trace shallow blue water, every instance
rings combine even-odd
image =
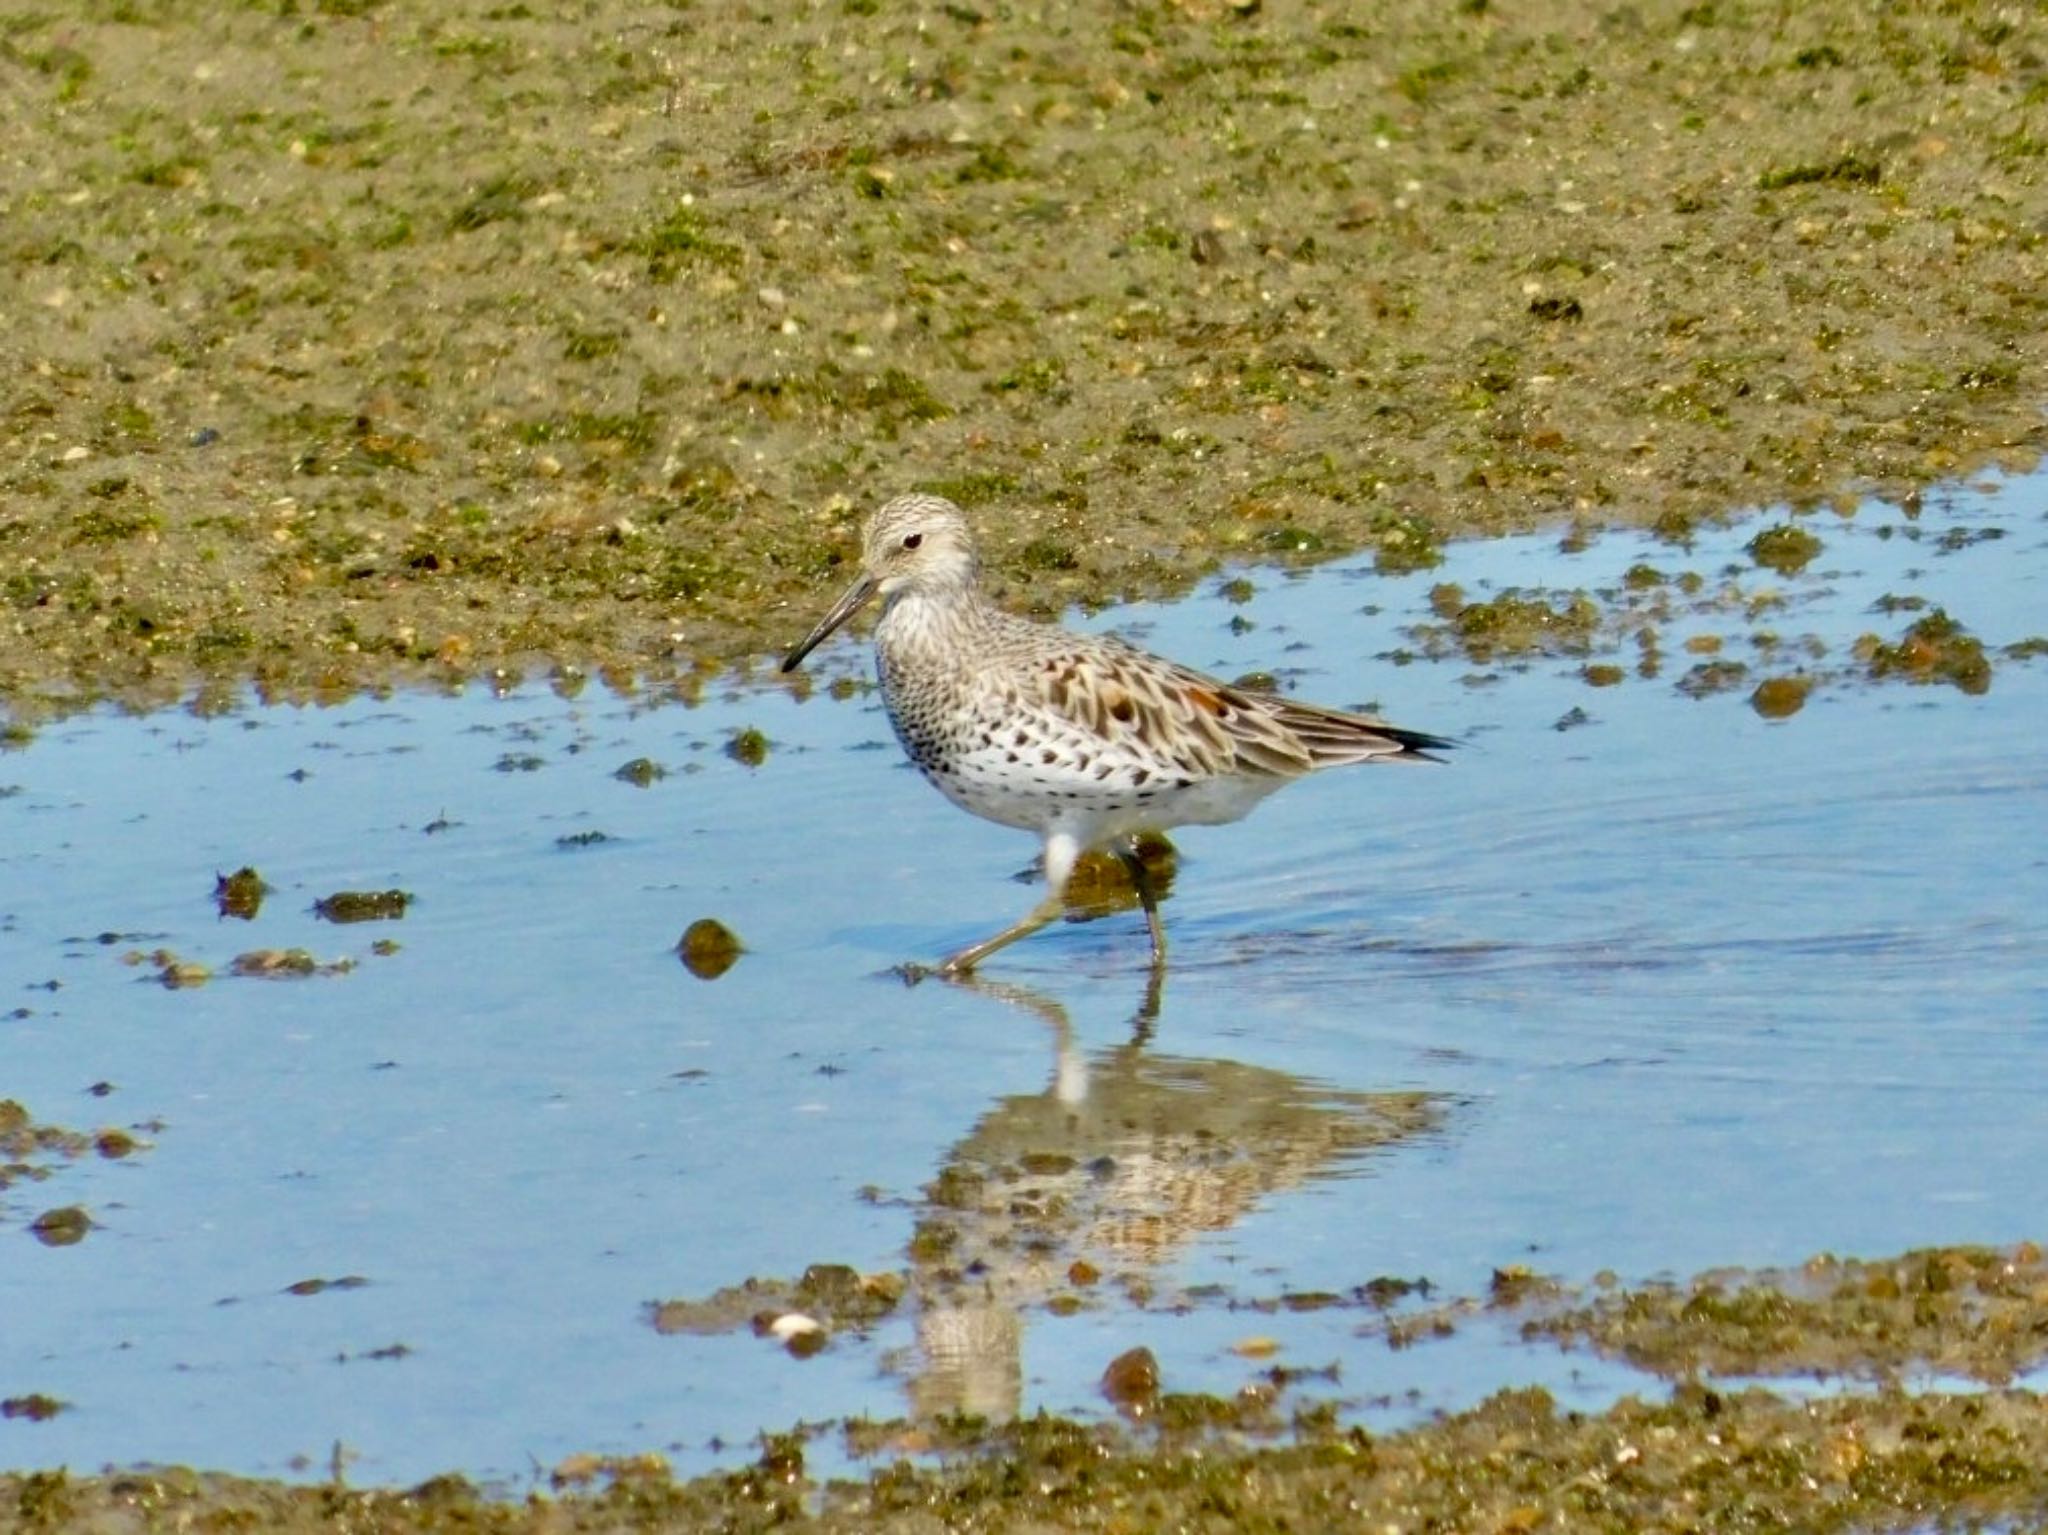
[[[691,1469],[803,1417],[906,1411],[919,1375],[910,1317],[799,1362],[753,1336],[661,1336],[645,1304],[827,1261],[900,1269],[920,1188],[1006,1102],[1112,1077],[1146,987],[1143,927],[1134,915],[1057,928],[1001,956],[990,973],[1065,1009],[1074,1049],[1064,1079],[1045,1020],[998,997],[884,974],[984,935],[1025,909],[1029,838],[961,816],[903,769],[872,696],[841,702],[761,684],[685,709],[536,691],[62,723],[1,763],[0,1095],[71,1127],[161,1121],[148,1152],[0,1190],[0,1397],[42,1391],[72,1405],[51,1422],[0,1421],[0,1465],[174,1461],[266,1474],[323,1474],[338,1441],[356,1479],[401,1482],[449,1469],[511,1483],[571,1452],[667,1449]],[[1835,670],[1858,632],[1895,637],[1914,614],[1870,611],[1886,592],[1939,601],[1994,646],[2048,630],[2048,480],[1934,498],[1916,524],[1888,506],[1813,520],[1828,549],[1798,578],[1754,570],[1740,550],[1756,525],[1706,534],[1690,554],[1623,534],[1566,555],[1550,537],[1466,546],[1429,575],[1253,572],[1257,595],[1121,610],[1092,619],[1222,675],[1269,668],[1311,696],[1466,740],[1450,767],[1333,773],[1290,788],[1241,825],[1188,831],[1168,919],[1174,959],[1150,1042],[1163,1071],[1230,1062],[1317,1092],[1436,1094],[1432,1126],[1358,1157],[1313,1157],[1155,1255],[1150,1308],[1114,1301],[1067,1318],[1024,1307],[1017,1406],[1092,1411],[1103,1363],[1136,1342],[1157,1352],[1170,1388],[1234,1390],[1260,1368],[1229,1345],[1263,1333],[1290,1365],[1342,1364],[1342,1396],[1387,1420],[1534,1380],[1587,1404],[1655,1382],[1469,1326],[1446,1342],[1390,1353],[1353,1309],[1271,1314],[1171,1302],[1210,1284],[1247,1299],[1406,1275],[1472,1295],[1508,1263],[1582,1280],[2041,1235],[2048,1128],[2034,1101],[2048,1067],[2048,660],[1999,661],[1991,692],[1844,681],[1770,723],[1737,690],[1696,700],[1677,691],[1687,633],[1711,630],[1756,667],[1747,623],[1710,612],[1663,625],[1664,674],[1593,690],[1567,657],[1484,668],[1459,659],[1398,665],[1433,586],[1613,585],[1637,561],[1791,598],[1767,626],[1824,641]],[[698,981],[672,953],[682,928],[706,914],[730,924],[749,951],[722,979]],[[262,981],[223,973],[241,950],[297,947],[360,963],[346,975]],[[417,897],[404,921],[335,927],[310,912],[320,895],[397,886]],[[251,863],[277,888],[251,924],[215,915],[213,876]],[[218,972],[206,986],[169,991],[120,956],[164,947]],[[100,1223],[78,1246],[47,1249],[24,1230],[38,1210],[73,1202]],[[758,770],[720,749],[747,725],[774,743]],[[673,771],[644,790],[611,776],[642,755]],[[1990,527],[2007,536],[1941,551],[1941,532]],[[287,1285],[352,1276],[367,1284],[296,1296]],[[851,644],[820,658],[827,674],[865,665]]]

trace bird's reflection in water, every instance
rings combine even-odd
[[[919,1308],[917,1359],[900,1361],[919,1417],[962,1411],[999,1421],[1022,1409],[1022,1319],[1032,1308],[1074,1309],[1109,1286],[1137,1299],[1149,1291],[1154,1271],[1202,1234],[1226,1230],[1267,1197],[1357,1168],[1362,1159],[1432,1131],[1441,1121],[1442,1100],[1415,1092],[1361,1093],[1334,1089],[1279,1071],[1226,1060],[1178,1057],[1146,1049],[1163,1003],[1164,967],[1154,966],[1128,1042],[1088,1057],[1078,1048],[1067,1012],[1057,1000],[1014,984],[967,977],[954,983],[1039,1017],[1052,1032],[1056,1065],[1044,1092],[1001,1099],[951,1152],[930,1186],[911,1245],[910,1292]]]
[[[951,1150],[918,1201],[904,1270],[867,1275],[835,1262],[813,1263],[797,1281],[755,1277],[705,1296],[654,1302],[648,1320],[662,1334],[716,1334],[751,1328],[803,1355],[908,1311],[916,1320],[916,1344],[884,1363],[906,1380],[912,1412],[921,1418],[964,1412],[995,1422],[1014,1416],[1023,1406],[1022,1333],[1029,1312],[1067,1313],[1115,1297],[1139,1305],[1149,1299],[1158,1270],[1202,1234],[1227,1230],[1261,1201],[1358,1168],[1372,1156],[1432,1132],[1443,1120],[1444,1099],[1417,1092],[1364,1093],[1333,1088],[1270,1068],[1159,1053],[1147,1048],[1163,1006],[1164,967],[1154,966],[1124,1044],[1090,1054],[1080,1047],[1065,1008],[1051,997],[1012,983],[962,977],[950,983],[1038,1018],[1050,1034],[1055,1060],[1045,1089],[998,1100]]]

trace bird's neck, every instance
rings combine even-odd
[[[879,649],[901,662],[941,654],[957,658],[978,654],[977,643],[989,630],[997,611],[973,585],[935,590],[906,589],[890,595],[874,636]]]

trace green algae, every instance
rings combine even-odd
[[[1748,542],[1747,549],[1755,563],[1789,577],[1801,572],[1824,548],[1822,541],[1808,530],[1793,524],[1778,524],[1760,531]]]
[[[1455,587],[1439,587],[1431,596],[1439,611],[1450,608],[1447,625],[1421,627],[1417,632],[1437,648],[1454,647],[1476,662],[1527,655],[1583,655],[1592,645],[1602,623],[1601,610],[1591,597],[1581,592],[1550,594],[1510,590],[1488,600],[1466,602]]]
[[[231,874],[216,876],[213,898],[219,915],[246,921],[254,919],[259,913],[264,898],[272,889],[252,866],[244,866]]]
[[[1037,1414],[1004,1423],[962,1413],[837,1425],[849,1454],[874,1465],[864,1476],[826,1482],[814,1478],[807,1446],[831,1424],[763,1434],[753,1460],[733,1470],[678,1481],[659,1455],[571,1455],[524,1499],[491,1494],[452,1474],[405,1489],[296,1486],[159,1467],[80,1478],[60,1472],[0,1473],[0,1515],[29,1530],[112,1527],[324,1530],[342,1524],[377,1535],[431,1531],[873,1531],[896,1535],[935,1528],[1218,1531],[1372,1527],[1632,1532],[1644,1529],[1847,1531],[1957,1523],[2021,1525],[2048,1504],[2048,1420],[2037,1394],[1998,1384],[2040,1362],[2048,1281],[2037,1246],[1932,1249],[1867,1262],[1821,1256],[1795,1270],[1721,1272],[1634,1288],[1596,1280],[1589,1295],[1523,1268],[1502,1269],[1485,1297],[1450,1303],[1455,1317],[1516,1320],[1529,1342],[1607,1349],[1679,1382],[1656,1401],[1625,1397],[1602,1411],[1566,1410],[1542,1389],[1518,1388],[1394,1432],[1367,1432],[1336,1402],[1298,1397],[1303,1372],[1266,1371],[1232,1395],[1176,1392],[1141,1347],[1108,1364],[1124,1414],[1089,1423]],[[860,1327],[888,1315],[903,1291],[829,1263],[791,1284],[749,1283],[703,1315],[673,1320],[683,1330],[797,1303]],[[1701,1378],[1723,1373],[1867,1377],[1876,1387],[1791,1399],[1752,1383],[1730,1389]],[[1903,1373],[1930,1368],[1992,1382],[1979,1392],[1901,1390]],[[1358,1287],[1383,1304],[1427,1294],[1404,1280]],[[357,1281],[301,1281],[303,1294]]]
[[[5,31],[18,153],[0,171],[18,386],[1,416],[0,689],[158,697],[215,677],[308,697],[402,676],[450,680],[547,656],[657,686],[766,650],[846,556],[857,511],[897,489],[942,487],[975,507],[998,582],[1027,610],[1182,590],[1226,560],[1322,558],[1368,548],[1384,570],[1422,569],[1445,539],[1548,525],[1653,524],[1671,539],[1738,506],[1820,506],[1846,489],[1900,492],[1994,461],[2024,467],[2043,440],[2048,278],[2040,17],[1981,4],[1902,11],[1663,0],[1622,17],[1550,0],[1528,7],[1395,5],[1365,24],[1312,9],[1208,3],[1139,12],[823,5],[768,33],[739,12],[645,17],[604,0],[575,19],[534,7],[340,5],[228,11],[181,1],[17,16]]]
[[[67,1409],[70,1404],[43,1393],[33,1392],[0,1400],[0,1419],[20,1419],[32,1422],[48,1421]]]
[[[1892,1260],[1865,1262],[1820,1255],[1798,1270],[1700,1276],[1686,1284],[1652,1285],[1596,1298],[1529,1321],[1524,1335],[1595,1347],[1660,1374],[1683,1378],[1701,1374],[1754,1376],[1804,1374],[1896,1380],[1913,1370],[1930,1370],[2002,1384],[2048,1360],[2048,1263],[2030,1242],[2010,1249],[1964,1247],[1914,1251]]]
[[[1921,684],[1947,683],[1968,694],[1984,694],[1991,685],[1992,665],[1982,643],[1942,609],[1936,608],[1911,624],[1896,642],[1884,643],[1868,637],[1861,648],[1866,657],[1869,675],[1876,680],[1895,678]]]
[[[747,767],[757,768],[764,764],[770,754],[771,744],[766,735],[757,728],[745,727],[734,733],[725,744],[724,750],[727,756]]]
[[[1727,1392],[1691,1386],[1658,1403],[1627,1399],[1604,1413],[1569,1412],[1540,1389],[1508,1390],[1414,1430],[1375,1435],[1319,1412],[1294,1415],[1292,1444],[1246,1447],[1244,1425],[1259,1403],[1171,1397],[1136,1427],[1037,1418],[1002,1426],[958,1419],[923,1429],[894,1423],[848,1425],[849,1443],[888,1462],[863,1479],[821,1483],[810,1477],[803,1434],[766,1434],[752,1463],[721,1474],[676,1481],[658,1456],[573,1456],[551,1478],[551,1490],[516,1501],[490,1498],[460,1477],[438,1477],[407,1490],[288,1486],[159,1467],[88,1478],[57,1472],[0,1475],[0,1505],[27,1531],[104,1527],[323,1530],[342,1527],[378,1535],[453,1529],[509,1535],[554,1531],[804,1530],[902,1535],[933,1529],[1251,1532],[1368,1527],[1526,1531],[1551,1528],[1617,1535],[1649,1529],[1847,1531],[1928,1526],[1936,1520],[2018,1525],[2043,1506],[2048,1430],[2032,1393],[1854,1395],[1791,1403],[1758,1388]]]
[[[312,910],[316,916],[331,923],[344,924],[403,919],[415,898],[409,892],[396,888],[378,891],[338,891],[315,900]]]

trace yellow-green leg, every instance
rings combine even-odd
[[[935,969],[940,976],[959,976],[970,972],[987,957],[1014,942],[1040,930],[1061,915],[1063,910],[1062,890],[1056,889],[1021,920],[991,937],[957,952],[943,960]]]
[[[949,956],[936,969],[941,976],[956,976],[968,973],[990,955],[1018,940],[1038,931],[1062,915],[1065,888],[1081,849],[1078,840],[1065,832],[1056,830],[1046,833],[1043,858],[1048,895],[1021,920],[990,938]]]

